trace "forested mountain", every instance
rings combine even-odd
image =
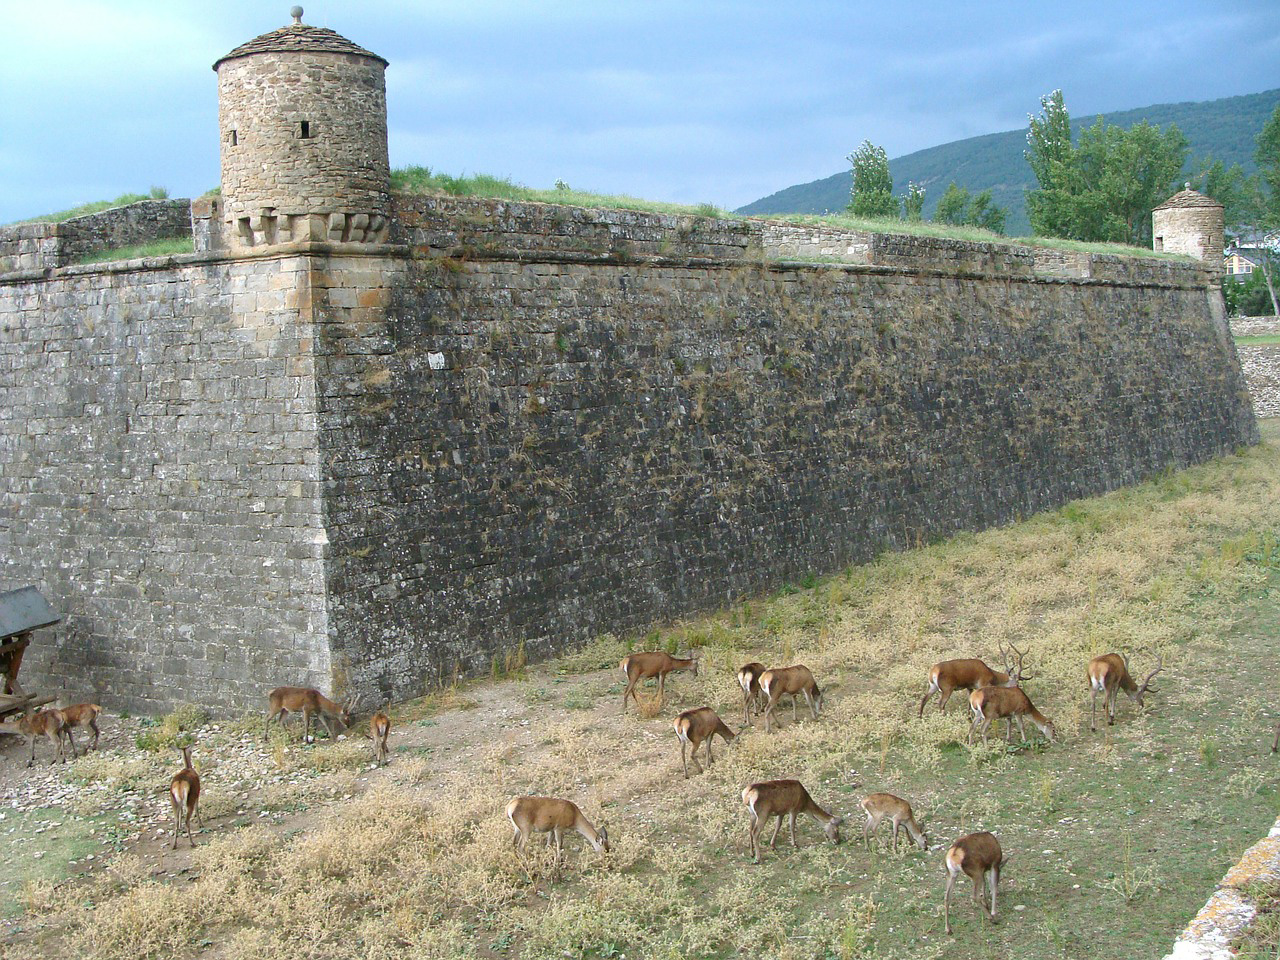
[[[1026,132],[1025,128],[955,141],[889,160],[896,195],[904,194],[910,181],[926,188],[925,216],[929,218],[950,181],[974,193],[991,188],[995,202],[1010,209],[1006,232],[1013,236],[1030,233],[1023,194],[1037,185],[1025,158]],[[1253,172],[1254,138],[1280,101],[1280,90],[1208,101],[1162,104],[1101,115],[1106,122],[1127,128],[1142,121],[1162,127],[1175,122],[1191,144],[1188,172],[1196,170],[1202,157],[1210,156],[1227,164],[1240,163],[1247,172]],[[787,188],[742,207],[737,212],[745,214],[843,212],[849,201],[851,179],[848,167],[829,177]],[[1094,124],[1096,116],[1073,116],[1073,131]],[[858,146],[857,142],[850,142],[850,153]]]

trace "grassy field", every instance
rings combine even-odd
[[[134,245],[93,251],[78,260],[77,264],[86,264],[166,256],[194,252],[194,242],[191,237],[170,238]]]
[[[1280,344],[1280,335],[1272,334],[1256,335],[1234,337],[1235,341],[1238,346],[1267,346]]]
[[[370,957],[658,958],[751,956],[793,958],[1159,958],[1244,849],[1263,836],[1277,815],[1276,758],[1270,753],[1280,599],[1280,426],[1271,421],[1258,448],[999,529],[893,555],[631,641],[610,637],[569,658],[402,708],[397,726],[466,739],[484,719],[492,730],[460,755],[393,739],[394,763],[353,800],[315,804],[302,827],[227,826],[204,833],[182,879],[154,878],[125,855],[89,879],[29,885],[24,901],[40,905],[2,956],[291,958]],[[963,699],[915,717],[931,662],[957,656],[996,657],[997,642],[1007,638],[1026,651],[1032,701],[1057,724],[1060,742],[967,747]],[[808,664],[826,690],[826,712],[765,734],[759,724],[724,749],[710,770],[685,781],[670,723],[677,710],[710,703],[736,728],[742,713],[732,671],[748,660]],[[842,846],[827,845],[813,820],[802,821],[798,851],[784,841],[757,866],[749,861],[741,789],[753,780],[800,777],[820,804],[847,818]],[[599,856],[574,835],[566,840],[566,871],[557,883],[539,845],[524,863],[513,856],[503,804],[521,792],[566,796],[610,829],[613,851]],[[1001,885],[999,924],[981,923],[962,885],[953,906],[954,937],[944,935],[941,911],[945,844],[973,830],[992,830],[1011,856]],[[617,662],[628,648],[699,649],[701,675],[672,674],[666,705],[620,716]],[[1090,655],[1126,651],[1137,673],[1164,662],[1144,711],[1122,698],[1115,726],[1090,733],[1084,667]],[[863,850],[857,800],[878,789],[910,798],[930,838],[930,851]]]

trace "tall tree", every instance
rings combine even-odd
[[[847,158],[852,167],[852,180],[851,201],[848,207],[850,213],[859,217],[882,218],[896,217],[898,213],[898,202],[892,193],[892,183],[887,156],[884,148],[865,141]]]
[[[1259,168],[1258,177],[1260,184],[1256,191],[1258,212],[1257,223],[1263,236],[1272,235],[1280,228],[1280,105],[1275,110],[1256,138],[1255,160]],[[1259,244],[1260,264],[1274,313],[1280,316],[1280,303],[1276,291],[1277,254],[1274,246],[1264,240]]]
[[[1007,209],[994,204],[991,190],[984,190],[972,197],[967,189],[951,182],[940,200],[934,214],[934,222],[975,226],[1002,234],[1007,216]]]
[[[923,220],[923,209],[925,201],[925,189],[913,181],[908,184],[908,191],[902,198],[902,219],[909,222],[919,222]]]
[[[1144,122],[1124,130],[1101,120],[1081,132],[1078,146],[1071,145],[1070,122],[1060,90],[1041,100],[1044,113],[1030,122],[1027,157],[1041,188],[1027,194],[1028,214],[1035,233],[1092,241],[1107,241],[1145,245],[1150,243],[1150,210],[1169,196],[1186,160],[1187,140],[1173,123],[1165,131]]]

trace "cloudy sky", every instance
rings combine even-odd
[[[1121,3],[955,2],[875,3],[823,0],[304,0],[305,23],[330,27],[386,59],[392,166],[420,164],[448,173],[493,173],[541,188],[563,179],[574,188],[733,208],[784,187],[836,173],[862,139],[883,145],[891,157],[963,137],[1023,127],[1042,94],[1061,87],[1073,117],[1164,102],[1219,98],[1280,87],[1280,6],[1272,0],[1243,4],[1137,0]],[[163,184],[173,196],[195,196],[219,182],[214,60],[243,41],[288,23],[289,3],[275,0],[51,0],[0,0],[0,223]]]

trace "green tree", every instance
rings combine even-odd
[[[1060,90],[1041,100],[1043,114],[1030,122],[1027,157],[1040,187],[1027,195],[1028,214],[1035,233],[1089,241],[1106,241],[1147,245],[1151,238],[1150,212],[1171,194],[1186,159],[1188,142],[1174,124],[1163,130],[1143,122],[1126,130],[1101,120],[1081,132],[1078,146],[1071,145],[1070,120]]]
[[[851,201],[848,207],[849,212],[855,216],[874,218],[892,218],[898,215],[898,202],[892,195],[892,179],[885,149],[865,141],[847,158],[852,167],[852,180]]]
[[[1254,157],[1259,169],[1254,195],[1257,210],[1256,225],[1262,235],[1280,230],[1280,106],[1277,107],[1256,138],[1257,145]],[[1280,316],[1280,305],[1276,293],[1277,256],[1275,250],[1261,243],[1259,251],[1261,261],[1260,268],[1271,303],[1273,313]]]
[[[948,224],[977,226],[999,234],[1003,234],[1008,210],[995,204],[991,190],[984,190],[972,197],[967,189],[952,182],[940,200],[934,214],[934,221]]]
[[[902,219],[911,222],[923,222],[923,208],[925,200],[925,189],[914,182],[909,182],[908,191],[902,198]]]

